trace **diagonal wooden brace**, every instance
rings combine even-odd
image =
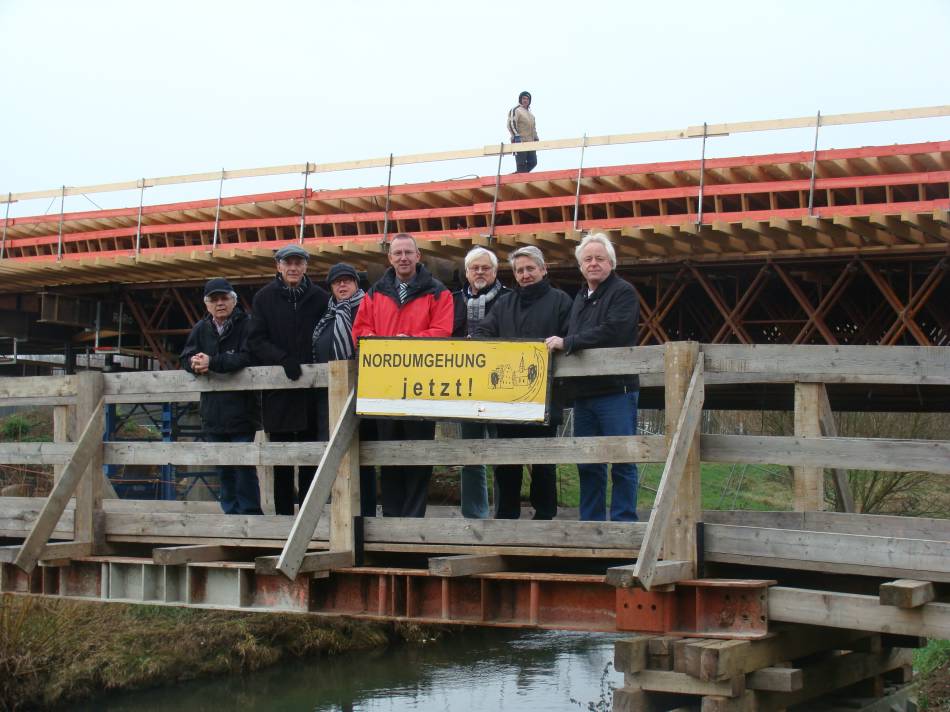
[[[70,459],[66,464],[60,477],[46,501],[29,534],[24,542],[14,564],[27,573],[31,572],[36,565],[69,500],[74,494],[89,463],[98,448],[102,447],[104,424],[103,412],[104,400],[100,399],[93,411],[80,436]]]
[[[355,413],[355,391],[351,391],[325,450],[314,477],[279,558],[276,569],[290,580],[294,580],[300,568],[323,510],[329,499],[332,487],[342,460],[346,454],[356,433],[359,420]]]
[[[657,572],[657,564],[665,530],[669,524],[670,514],[673,508],[676,492],[688,458],[691,445],[700,422],[704,400],[703,361],[701,357],[696,361],[676,429],[671,440],[669,451],[661,477],[654,504],[632,576],[645,590],[650,590]]]

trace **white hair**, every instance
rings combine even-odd
[[[491,263],[493,269],[497,269],[498,265],[498,258],[493,252],[485,248],[478,246],[476,246],[467,253],[464,259],[464,265],[465,269],[468,269],[472,262],[480,257],[487,256]]]
[[[580,263],[583,250],[588,245],[592,243],[597,243],[602,245],[607,253],[612,268],[616,268],[617,264],[616,253],[614,248],[607,236],[603,233],[589,233],[582,239],[580,243],[575,249],[575,257],[578,263]]]
[[[534,246],[524,246],[509,255],[509,263],[513,269],[516,258],[525,257],[530,258],[536,263],[538,267],[543,269],[545,266],[545,262],[543,254],[540,249]]]
[[[232,299],[236,304],[238,297],[235,291],[226,292],[231,300]],[[209,295],[202,298],[206,304],[211,304],[211,299],[209,298],[213,295]],[[220,293],[219,291],[215,293]]]

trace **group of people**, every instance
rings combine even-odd
[[[636,345],[639,307],[636,291],[615,273],[616,255],[610,240],[602,232],[585,236],[574,252],[584,281],[574,299],[550,284],[542,251],[530,245],[516,250],[508,257],[515,283],[507,288],[498,279],[498,256],[479,246],[465,255],[465,285],[454,294],[425,268],[414,237],[400,232],[389,243],[387,272],[367,291],[361,290],[357,271],[347,263],[334,264],[327,276],[329,294],[307,276],[309,254],[300,246],[288,245],[275,252],[277,275],[254,296],[250,318],[240,307],[233,287],[223,278],[209,279],[203,295],[208,314],[194,326],[181,355],[182,366],[196,375],[233,372],[250,365],[280,365],[289,381],[301,378],[303,364],[354,358],[362,336],[543,339],[550,350],[571,354],[586,349]],[[297,388],[264,391],[259,409],[253,391],[202,392],[200,412],[207,441],[250,442],[260,427],[276,442],[320,441],[328,438],[326,390]],[[576,437],[636,434],[638,377],[609,375],[573,379],[557,387],[553,421],[549,425],[462,422],[462,438],[542,438],[555,436],[563,406],[573,407]],[[380,488],[383,516],[424,517],[432,466],[381,466]],[[221,506],[226,513],[261,513],[259,486],[254,467],[221,467]],[[607,464],[579,464],[581,520],[607,520]],[[434,438],[435,422],[362,418],[359,437],[365,440],[425,440]],[[636,464],[612,464],[611,521],[635,521],[638,479]],[[523,465],[499,465],[494,467],[496,518],[520,518]],[[490,517],[486,466],[463,466],[461,476],[461,509],[466,518]],[[532,465],[530,497],[535,519],[552,519],[557,513],[556,465]],[[294,466],[274,467],[274,500],[276,514],[294,513]],[[360,467],[361,515],[373,516],[377,510],[375,468]],[[300,467],[297,476],[297,503],[306,496],[315,468]]]

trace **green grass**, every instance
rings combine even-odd
[[[914,665],[919,691],[920,709],[935,712],[942,710],[950,710],[950,640],[929,640],[927,647],[915,650]]]
[[[775,467],[738,466],[715,464],[703,464],[701,468],[702,486],[702,504],[704,509],[786,510],[790,508],[791,494],[791,483],[787,469]],[[576,465],[559,465],[558,470],[558,498],[562,507],[577,507],[579,503],[579,483]],[[652,506],[663,466],[657,462],[640,465],[640,487],[638,497],[638,506],[645,508]],[[525,476],[522,489],[523,498],[528,498],[529,482]],[[608,497],[611,489],[608,476]]]

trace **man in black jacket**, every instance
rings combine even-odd
[[[477,337],[504,338],[543,338],[552,334],[566,335],[572,300],[566,293],[549,285],[543,253],[537,247],[529,246],[518,249],[510,255],[509,260],[517,285],[511,292],[499,298],[497,303],[472,334]],[[530,501],[535,511],[534,519],[553,519],[557,511],[556,464],[534,464],[531,473]],[[496,486],[496,518],[515,519],[520,518],[520,495],[523,465],[499,465],[494,467]],[[560,415],[559,409],[553,409],[550,425],[518,424],[497,424],[498,438],[538,438],[555,437]]]
[[[193,327],[180,357],[182,367],[197,376],[213,373],[232,373],[244,368],[251,362],[247,346],[249,318],[237,304],[237,296],[229,282],[222,278],[213,278],[206,283],[203,300],[209,313]],[[248,390],[201,392],[200,412],[205,442],[252,442],[258,426],[256,392]],[[259,486],[255,468],[243,466],[222,466],[218,468],[220,483],[220,504],[225,514],[261,514]]]
[[[637,342],[639,311],[639,299],[633,287],[615,274],[616,256],[613,246],[604,233],[588,234],[576,248],[575,255],[586,282],[577,293],[572,308],[566,337],[552,336],[545,341],[549,348],[570,354],[584,349],[634,346]],[[571,384],[575,392],[583,395],[574,400],[574,435],[578,437],[601,436],[632,436],[636,434],[639,380],[637,375],[583,377]],[[637,521],[638,470],[635,463],[614,463],[611,468],[612,488],[610,519],[614,521]],[[606,498],[607,464],[578,464],[580,484],[580,520],[606,520]]]
[[[312,334],[317,323],[325,313],[329,299],[328,293],[311,282],[306,273],[309,255],[301,246],[291,244],[281,248],[275,254],[278,275],[257,292],[253,301],[253,316],[249,339],[249,348],[255,365],[281,365],[287,378],[295,382],[301,375],[301,364],[312,363]],[[317,400],[308,389],[264,390],[262,395],[263,427],[272,442],[317,441],[319,436],[318,419],[327,417],[326,412],[318,412]],[[277,514],[294,514],[294,466],[274,466],[274,490],[275,510]],[[302,503],[315,473],[314,467],[300,467],[298,475],[298,503]]]

